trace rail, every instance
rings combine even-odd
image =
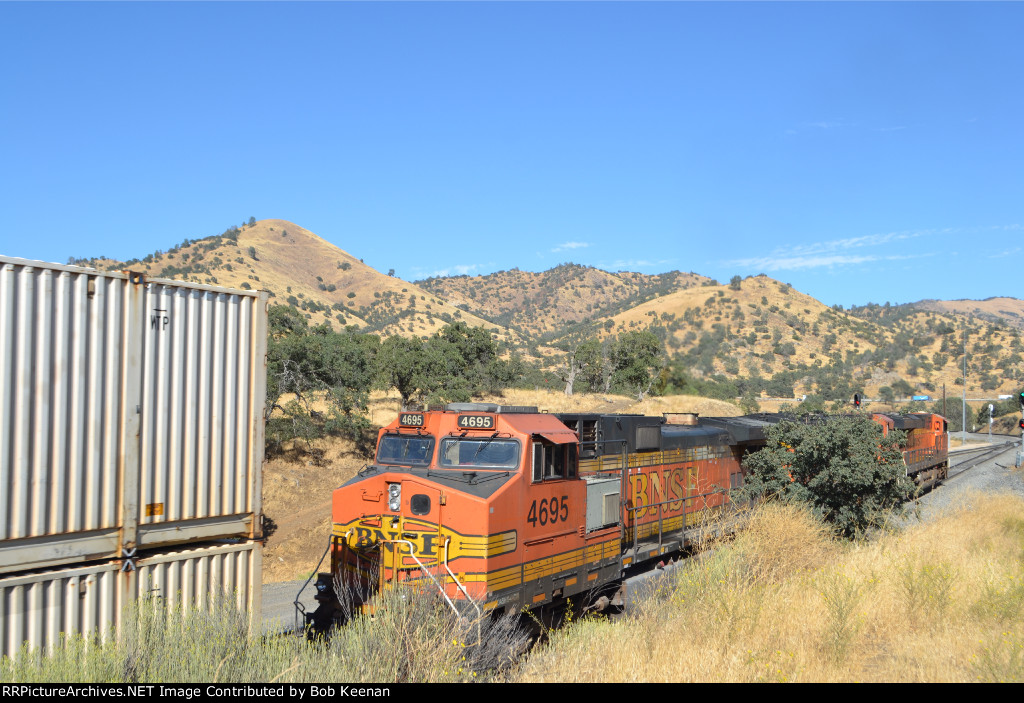
[[[965,457],[960,461],[949,466],[950,472],[946,480],[947,482],[957,478],[979,465],[1017,447],[1021,442],[1005,442],[1000,444],[988,445],[984,447],[974,448],[958,453],[957,459],[964,454],[974,454],[973,456]]]

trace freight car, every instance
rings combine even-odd
[[[618,587],[624,574],[686,549],[705,533],[711,517],[719,530],[733,519],[729,491],[743,485],[742,457],[764,445],[766,428],[784,418],[767,414],[728,418],[701,418],[686,413],[663,416],[539,413],[536,408],[475,404],[453,404],[420,412],[405,412],[379,432],[375,461],[332,494],[331,572],[317,576],[317,610],[306,617],[317,631],[358,613],[379,590],[393,584],[414,581],[433,583],[455,609],[467,607],[493,612],[527,609],[554,613],[571,598],[589,597],[597,607],[621,603]],[[942,418],[887,415],[873,418],[888,429],[922,430],[907,454],[916,474],[935,470],[943,444],[931,434]]]

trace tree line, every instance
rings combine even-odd
[[[661,341],[649,331],[629,332],[605,340],[589,339],[570,349],[565,366],[558,375],[536,363],[528,363],[516,352],[504,355],[488,330],[458,321],[448,324],[427,339],[394,335],[384,338],[349,327],[337,332],[327,323],[312,326],[297,308],[276,304],[269,310],[266,437],[269,451],[280,449],[285,441],[298,438],[308,441],[331,435],[355,440],[358,451],[371,451],[374,435],[367,413],[370,391],[396,389],[403,407],[468,401],[483,395],[492,395],[514,386],[551,385],[552,381],[565,381],[565,392],[571,394],[574,388],[596,392],[622,392],[642,397],[656,391],[665,360]]]
[[[624,332],[616,337],[610,337],[603,340],[591,337],[566,347],[564,361],[559,370],[559,377],[565,383],[564,394],[571,397],[578,390],[607,393],[614,391],[636,396],[640,400],[651,393],[659,379],[659,372],[665,367],[666,361],[661,340],[649,330]]]
[[[267,392],[267,448],[279,448],[282,442],[296,438],[310,440],[330,435],[353,439],[362,452],[372,447],[372,428],[366,415],[370,391],[396,388],[401,395],[403,409],[414,403],[428,404],[469,401],[474,394],[493,392],[509,386],[522,372],[522,361],[515,355],[503,360],[489,331],[456,321],[426,340],[394,336],[383,339],[374,334],[360,333],[351,327],[335,332],[328,323],[311,326],[299,311],[289,306],[274,305],[269,310]]]

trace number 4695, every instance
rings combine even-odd
[[[563,522],[567,520],[569,512],[567,501],[567,495],[560,498],[556,496],[549,499],[541,499],[538,504],[536,500],[532,502],[527,518],[527,522],[536,527],[538,523],[544,525],[551,523]]]

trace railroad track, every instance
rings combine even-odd
[[[954,454],[950,453],[950,464],[948,474],[944,482],[952,480],[990,459],[1014,448],[1020,443],[1016,441],[1005,441],[998,444],[985,445],[958,451]],[[954,457],[960,461],[953,463]]]

